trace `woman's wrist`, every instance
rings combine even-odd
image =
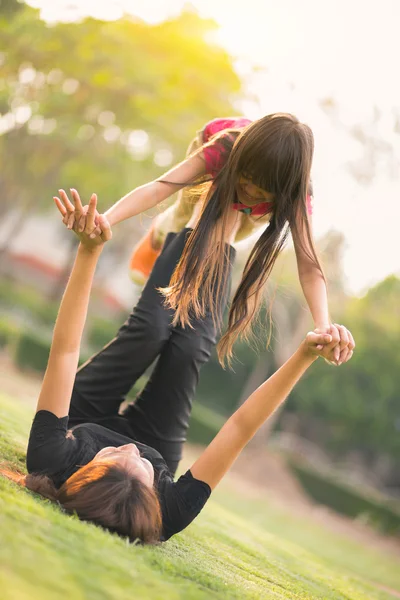
[[[302,340],[304,341],[300,344],[298,351],[303,361],[304,360],[310,365],[317,360],[319,356],[313,350],[310,346],[311,345],[307,344],[306,340]]]
[[[101,254],[104,244],[101,244],[93,245],[93,247],[89,247],[84,244],[85,243],[79,242],[78,252],[83,256],[97,257]]]

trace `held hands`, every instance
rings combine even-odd
[[[349,361],[352,357],[355,346],[355,341],[350,331],[345,326],[334,323],[323,329],[314,329],[316,333],[328,333],[332,338],[331,342],[321,349],[321,356],[330,364],[337,366]]]
[[[87,216],[88,205],[83,206],[80,204],[81,210],[76,210],[71,213],[69,213],[63,221],[67,228],[79,233],[84,232],[92,239],[102,235],[102,229],[99,220],[100,216],[96,208],[95,212],[94,221],[92,220],[88,221]],[[75,189],[71,188],[71,195],[73,199],[76,198],[80,201],[78,192]],[[68,199],[66,192],[60,188],[59,193],[62,199]]]
[[[104,215],[100,215],[97,210],[97,195],[93,194],[90,199],[89,204],[83,207],[77,190],[71,190],[73,204],[63,190],[59,190],[61,198],[53,197],[55,203],[63,218],[63,223],[70,229],[74,230],[84,248],[91,251],[104,245],[104,243],[112,238],[112,234],[110,226],[107,219]],[[99,228],[100,234],[92,237],[93,232]]]
[[[303,348],[307,355],[315,358],[322,356],[330,364],[338,366],[348,361],[352,357],[355,344],[352,334],[342,325],[332,324],[325,332],[318,329],[308,333],[302,344]]]

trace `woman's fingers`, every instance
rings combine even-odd
[[[356,345],[353,337],[350,331],[348,329],[349,341],[349,348],[352,353]]]
[[[340,340],[339,345],[341,349],[343,349],[348,346],[349,342],[349,338],[347,329],[343,326],[335,323],[335,325],[339,332],[340,338]]]
[[[92,193],[89,203],[86,216],[86,220],[85,233],[88,234],[92,233],[95,227],[95,220],[97,209],[96,211],[97,203],[97,195]]]
[[[63,222],[69,229],[72,229],[74,222],[74,214],[75,208],[69,199],[67,194],[62,188],[59,191],[60,198],[64,205],[66,210],[66,214],[64,215]]]
[[[83,212],[83,208],[79,194],[76,189],[71,188],[71,194],[72,196],[75,209],[75,211],[81,214]]]
[[[101,239],[105,242],[110,240],[112,237],[112,233],[110,225],[107,219],[104,215],[99,215],[99,223],[102,231],[101,235]]]
[[[85,216],[84,211],[81,200],[79,194],[75,189],[71,188],[71,193],[75,209],[74,212],[74,220],[71,226],[77,231],[82,231],[84,228]],[[81,230],[79,229],[80,225],[83,226]]]
[[[343,326],[335,323],[335,327],[336,327],[338,331],[340,336],[340,340],[338,345],[339,349],[339,353],[338,364],[341,364],[347,360],[349,339],[347,329]]]
[[[328,354],[332,354],[332,356],[329,356],[329,360],[334,360],[338,364],[340,356],[340,349],[339,345],[340,339],[340,334],[336,326],[332,324],[330,329],[330,333],[332,337],[332,343],[328,347]]]
[[[67,193],[62,189],[59,190],[60,197],[65,207],[68,212],[73,212],[75,209],[74,205],[73,205],[69,199]]]
[[[67,213],[67,211],[65,207],[61,201],[58,197],[53,197],[54,203],[55,201],[56,206],[63,218],[64,218]]]
[[[340,333],[340,349],[341,347],[339,362],[341,364],[349,361],[352,356],[355,345],[354,339],[350,331],[345,327],[341,325],[335,324],[338,329]]]
[[[100,226],[99,225],[95,227],[95,228],[90,235],[90,238],[93,239],[98,236],[101,236],[102,230]]]
[[[84,206],[84,211],[80,217],[78,223],[76,224],[76,228],[78,232],[83,232],[85,228],[86,224],[86,219],[85,208]]]

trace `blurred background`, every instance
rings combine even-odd
[[[46,365],[53,323],[75,251],[75,242],[61,224],[51,198],[61,188],[77,187],[84,199],[96,190],[102,211],[135,187],[151,180],[184,158],[186,147],[196,131],[212,118],[235,115],[257,118],[276,111],[292,112],[312,127],[316,140],[314,164],[314,229],[328,280],[332,318],[350,328],[358,345],[352,361],[338,370],[320,361],[300,383],[283,409],[266,425],[248,448],[246,470],[256,478],[273,478],[279,488],[289,471],[313,499],[351,517],[359,517],[389,533],[400,529],[400,246],[398,230],[400,219],[400,113],[398,73],[400,7],[395,0],[366,3],[357,0],[323,3],[316,0],[247,1],[245,5],[224,0],[215,1],[69,0],[0,0],[0,364],[3,382],[12,368],[38,378]],[[275,369],[287,359],[311,324],[298,281],[294,257],[290,243],[266,288],[266,306],[272,303],[273,330],[271,348],[265,350],[266,330],[261,324],[257,349],[238,343],[234,371],[223,371],[215,358],[203,369],[190,432],[191,443],[206,444],[236,407]],[[150,212],[117,227],[98,268],[82,355],[82,361],[110,340],[141,293],[129,280],[128,265],[131,249],[151,224]],[[248,248],[244,245],[234,275],[239,279]],[[267,322],[265,308],[259,323]],[[143,381],[132,392],[133,398]]]

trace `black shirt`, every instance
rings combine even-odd
[[[162,456],[156,450],[97,424],[89,423],[78,425],[68,431],[68,417],[60,418],[48,411],[42,410],[35,415],[31,430],[27,453],[27,468],[29,473],[44,474],[50,477],[56,486],[60,487],[74,472],[91,461],[100,450],[108,446],[118,447],[132,442],[136,444],[142,456],[150,461],[153,466],[155,474],[155,484],[161,505],[163,529],[161,541],[165,541],[189,525],[200,512],[210,495],[211,490],[208,484],[194,478],[189,470],[175,482]]]

